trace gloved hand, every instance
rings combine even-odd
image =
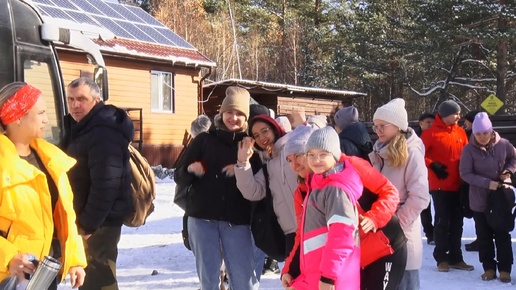
[[[438,179],[445,179],[448,177],[448,173],[446,170],[447,168],[448,167],[438,162],[432,162],[430,165],[430,169],[437,175]]]

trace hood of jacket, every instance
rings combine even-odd
[[[350,125],[344,130],[339,133],[339,138],[342,139],[344,138],[349,140],[356,144],[363,144],[370,143],[372,146],[372,142],[370,136],[364,123],[358,122]]]
[[[129,142],[133,140],[134,134],[134,126],[133,122],[125,110],[116,107],[112,105],[109,105],[99,102],[92,109],[81,121],[77,122],[69,115],[67,116],[71,125],[71,129],[72,135],[78,135],[86,133],[97,127],[109,127],[121,132],[123,135]]]

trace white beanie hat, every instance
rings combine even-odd
[[[386,104],[378,108],[374,114],[373,120],[382,120],[394,125],[398,127],[403,131],[407,131],[408,127],[408,119],[407,112],[405,108],[405,102],[402,98],[397,98],[392,100]]]
[[[306,123],[316,129],[322,128],[326,126],[327,126],[327,117],[324,115],[314,115],[308,118]]]
[[[284,130],[287,133],[291,131],[292,131],[292,127],[290,122],[288,118],[285,116],[278,116],[275,120]]]

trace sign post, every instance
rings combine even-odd
[[[481,107],[486,110],[485,111],[491,115],[494,115],[504,104],[496,95],[492,94],[491,94],[481,103]]]

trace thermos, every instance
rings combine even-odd
[[[29,281],[26,290],[37,290],[48,289],[48,288],[56,277],[62,265],[60,261],[50,256],[45,256],[44,260],[39,262],[39,264],[35,272]]]

